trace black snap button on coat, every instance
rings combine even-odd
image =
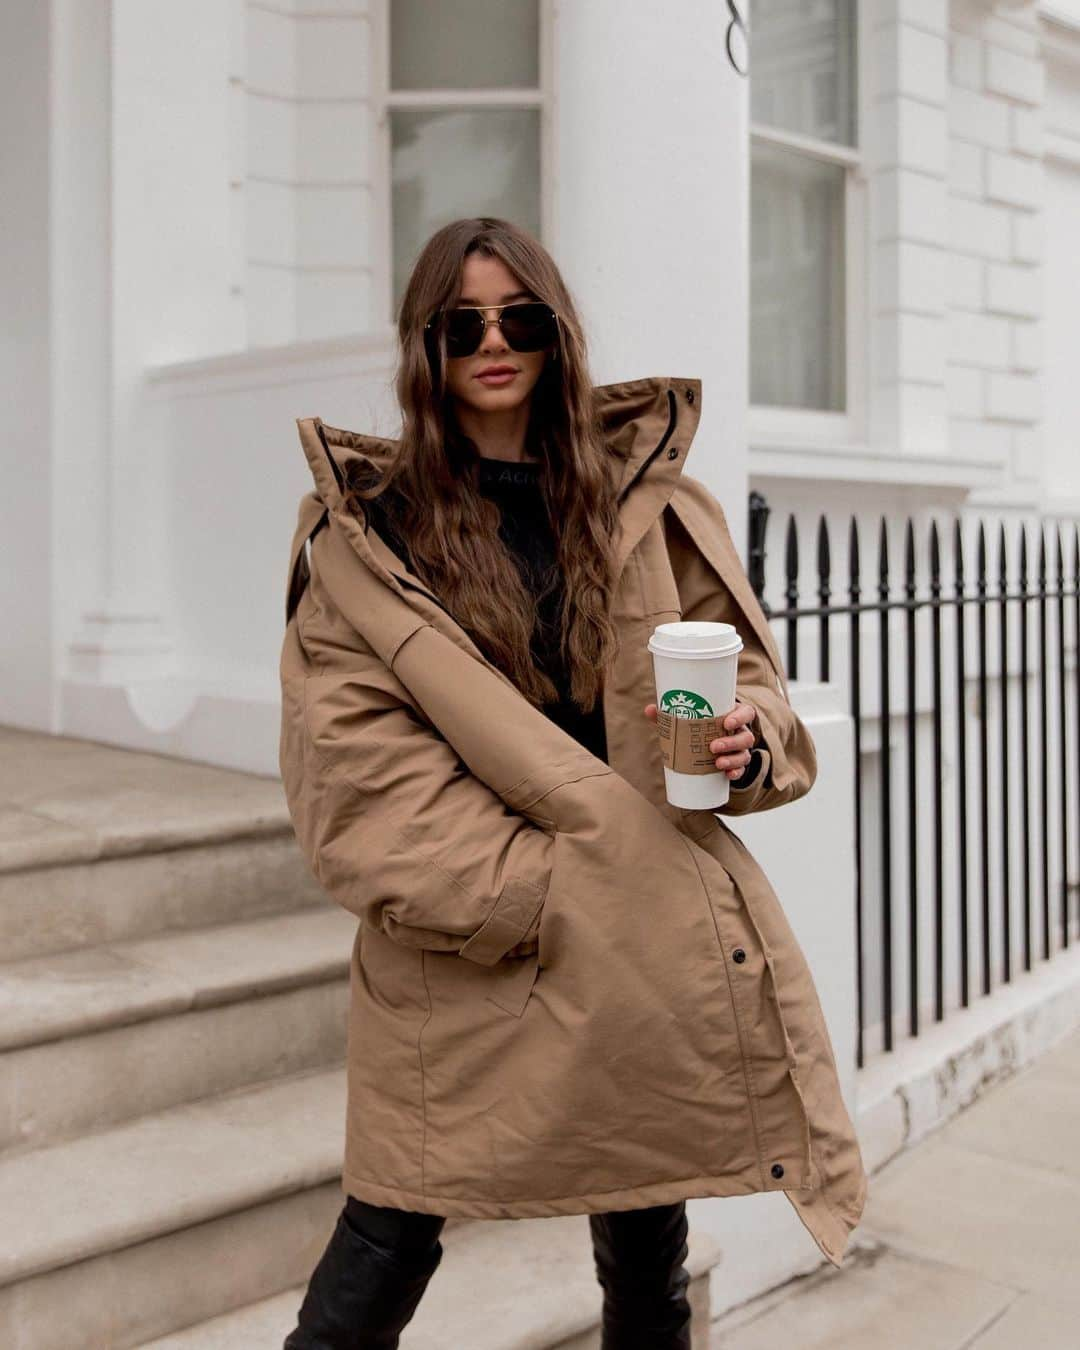
[[[667,455],[668,460],[673,460],[678,457],[679,452],[677,448],[673,447],[668,450]]]
[[[771,1173],[774,1178],[779,1179],[783,1177],[784,1173],[784,1168],[782,1164],[778,1163],[774,1163],[771,1168]]]
[[[732,959],[737,963],[743,963],[746,959],[746,953],[744,949],[740,948],[735,948],[732,953]]]

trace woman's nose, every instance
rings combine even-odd
[[[500,325],[497,321],[499,316],[498,311],[493,311],[484,315],[487,321],[480,350],[486,353],[501,352],[510,350],[503,337]]]

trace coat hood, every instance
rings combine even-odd
[[[702,379],[659,375],[593,386],[596,411],[619,484],[620,535],[615,542],[615,583],[629,555],[670,501],[679,482],[701,419]],[[397,452],[400,440],[330,426],[318,417],[296,419],[301,443],[316,486],[302,502],[290,562],[286,620],[291,616],[307,578],[302,548],[330,511],[345,527],[351,544],[370,570],[407,603],[414,603],[418,592],[437,605],[439,599],[372,528],[367,529],[344,507],[343,492],[348,475],[364,462],[380,468]],[[780,650],[731,543],[709,529],[701,513],[694,493],[685,495],[676,508],[698,535],[702,551],[738,600],[770,658],[786,697],[787,687]]]
[[[605,442],[618,467],[621,497],[625,495],[679,429],[683,452],[688,449],[700,419],[701,379],[685,377],[655,376],[593,387],[593,395]],[[315,482],[316,492],[324,504],[332,508],[340,500],[347,472],[365,459],[380,467],[397,452],[400,440],[331,427],[317,417],[298,419],[305,451]],[[678,455],[678,466],[667,477],[676,478],[686,453]],[[658,476],[650,469],[650,482]]]

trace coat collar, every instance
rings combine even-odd
[[[616,541],[615,575],[617,579],[628,556],[670,499],[682,470],[699,422],[701,403],[701,379],[655,376],[592,387],[605,444],[616,462],[615,471],[619,477],[619,535]],[[326,508],[341,520],[346,473],[361,459],[379,466],[397,451],[399,440],[332,427],[315,417],[297,420],[301,442],[315,482],[308,513],[313,527]],[[438,604],[438,597],[417,577],[372,528],[367,531],[349,529],[350,542],[370,568],[395,590],[416,589]]]

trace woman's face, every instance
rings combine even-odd
[[[504,415],[529,401],[547,358],[546,352],[515,352],[507,345],[498,324],[489,321],[500,316],[488,307],[483,316],[489,320],[478,350],[471,356],[448,358],[446,375],[449,392],[461,410],[468,409],[473,416],[494,413]],[[473,253],[466,258],[463,266],[460,305],[486,307],[535,298],[500,259]],[[485,378],[483,373],[493,367],[501,368],[505,375]]]

